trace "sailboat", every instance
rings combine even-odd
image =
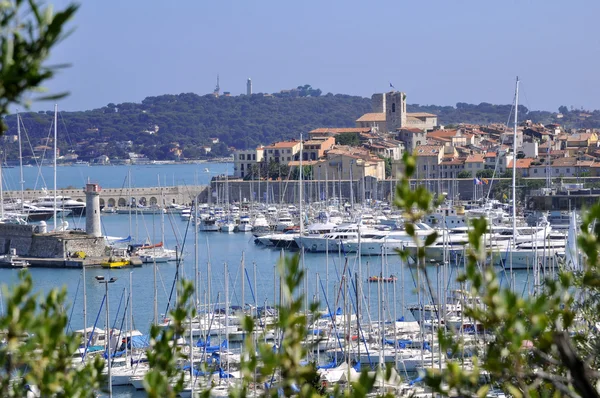
[[[221,232],[225,232],[229,233],[234,232],[236,226],[232,219],[230,208],[229,194],[228,177],[225,173],[225,191],[224,195],[225,199],[225,205],[226,215],[223,223],[221,223],[220,230]]]

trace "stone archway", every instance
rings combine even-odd
[[[147,205],[147,201],[146,197],[142,197],[140,198],[138,203],[143,206],[146,206]]]
[[[157,203],[157,198],[155,197],[150,197],[150,202],[148,203],[152,206],[156,206],[158,202]]]
[[[116,204],[116,202],[114,198],[109,198],[108,201],[108,207],[114,208]]]
[[[119,198],[118,203],[118,207],[126,207],[127,205],[127,200],[124,198]]]

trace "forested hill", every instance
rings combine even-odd
[[[196,158],[201,155],[200,145],[209,145],[211,137],[219,138],[221,143],[213,147],[212,156],[226,155],[227,146],[243,148],[260,144],[268,144],[277,140],[296,138],[316,127],[345,127],[354,126],[354,121],[363,114],[371,111],[371,101],[367,98],[337,94],[320,95],[320,90],[315,90],[306,96],[276,94],[272,96],[254,95],[216,98],[211,95],[200,96],[192,93],[148,97],[140,103],[109,104],[103,108],[86,111],[70,112],[61,112],[59,120],[59,147],[63,152],[75,149],[82,159],[103,153],[111,157],[122,157],[126,155],[124,148],[116,143],[131,140],[134,145],[126,150],[142,153],[153,159],[168,159],[175,141],[183,150],[183,157]],[[439,124],[508,122],[511,105],[495,105],[484,103],[477,105],[459,103],[455,106],[409,105],[408,112],[430,112],[439,115]],[[600,127],[600,111],[588,112],[582,116],[580,111],[567,111],[563,119],[556,119],[556,113],[529,111],[524,107],[520,107],[519,120],[530,119],[536,122],[570,124],[574,127]],[[27,134],[33,146],[39,145],[44,137],[48,137],[53,111],[22,114]],[[11,115],[5,119],[10,129],[6,134],[16,134],[16,117]],[[8,153],[14,148],[7,148]]]

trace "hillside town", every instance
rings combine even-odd
[[[436,114],[406,112],[406,93],[392,91],[384,94],[373,94],[372,99],[372,112],[363,115],[355,121],[355,127],[338,128],[324,127],[311,130],[303,139],[276,142],[250,149],[234,151],[234,177],[241,179],[266,178],[259,173],[269,164],[286,165],[291,170],[301,165],[312,167],[313,172],[309,178],[314,180],[337,179],[355,179],[370,176],[378,180],[397,179],[402,170],[402,155],[407,152],[417,157],[417,179],[485,178],[500,177],[512,172],[513,162],[516,161],[516,172],[518,176],[543,178],[600,176],[600,149],[597,129],[564,129],[557,123],[545,125],[533,123],[529,120],[522,121],[517,128],[517,143],[513,145],[513,127],[502,124],[479,125],[463,124],[452,126],[439,125]],[[287,175],[281,175],[276,178],[287,179]],[[300,157],[302,147],[302,163]]]

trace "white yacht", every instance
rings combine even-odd
[[[266,218],[262,213],[258,213],[256,216],[252,225],[252,230],[255,236],[266,234],[271,232],[271,228]]]
[[[241,215],[240,218],[239,223],[236,228],[237,232],[251,232],[253,228],[251,223],[250,220],[250,216],[248,215]]]
[[[361,229],[361,235],[359,240],[358,236],[343,241],[344,249],[347,252],[358,252],[360,246],[360,255],[374,256],[393,253],[395,249],[401,249],[413,243],[413,238],[405,231],[371,231],[364,234]],[[424,223],[415,223],[415,233],[422,240],[428,235],[432,233],[434,229]]]
[[[289,213],[285,212],[278,214],[278,217],[275,228],[278,231],[283,231],[287,228],[293,226],[294,224],[291,217]]]
[[[218,232],[220,227],[220,226],[215,217],[210,216],[210,217],[205,218],[201,218],[200,221],[198,229],[199,231],[208,232]]]
[[[338,251],[340,248],[340,244],[350,239],[357,238],[360,229],[361,236],[369,236],[369,234],[377,233],[381,233],[380,231],[374,230],[364,226],[361,227],[357,224],[341,224],[343,225],[336,226],[330,233],[315,235],[314,236],[308,235],[302,237],[301,242],[295,242],[300,246],[304,247],[308,251],[313,252]],[[341,248],[345,251],[345,246]]]
[[[56,196],[56,206],[57,210],[70,210],[74,216],[78,216],[85,215],[86,206],[85,202],[77,201],[68,196]],[[35,206],[46,209],[53,209],[55,204],[54,196],[50,195],[45,195],[32,202]]]

